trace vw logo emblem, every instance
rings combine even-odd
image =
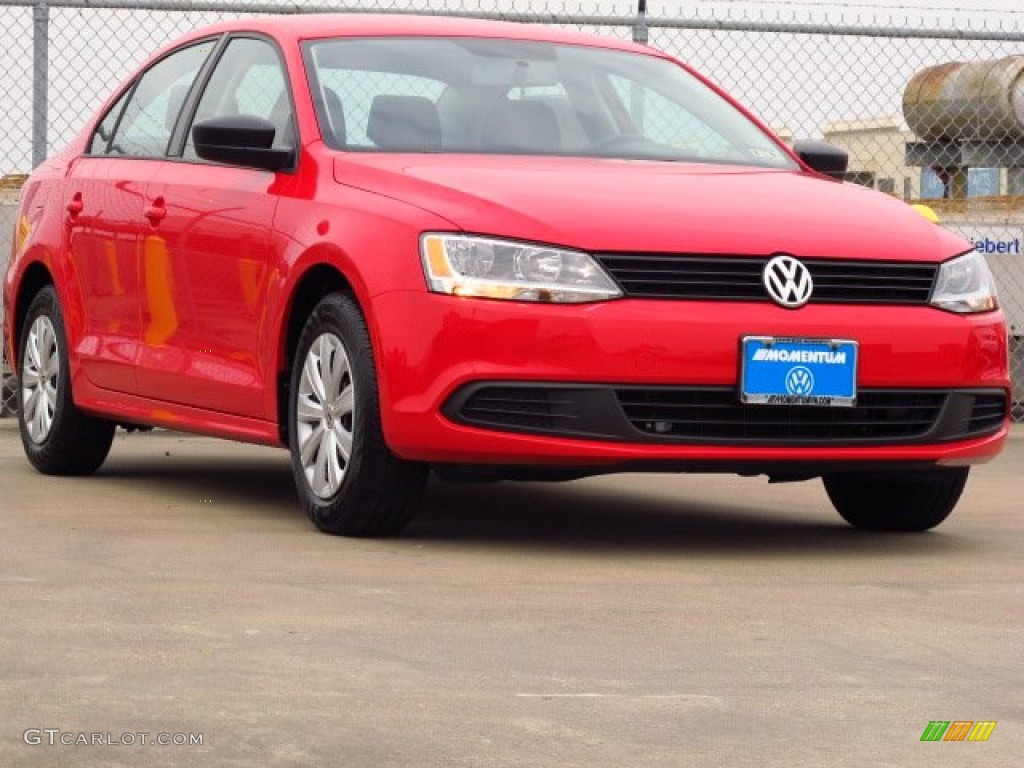
[[[813,291],[813,282],[810,272],[800,261],[789,255],[777,255],[767,262],[763,272],[763,282],[769,294],[775,302],[784,307],[794,309],[801,307],[807,303]]]
[[[790,395],[801,396],[808,396],[813,392],[814,384],[814,377],[812,372],[807,368],[803,366],[798,366],[793,368],[787,373],[785,381],[787,391]]]

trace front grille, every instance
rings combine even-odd
[[[948,397],[945,392],[893,391],[863,391],[854,407],[772,406],[739,403],[733,388],[689,389],[651,389],[629,388],[616,391],[626,416],[635,428],[649,434],[686,439],[736,439],[746,441],[808,440],[827,441],[876,439],[904,439],[924,436],[933,428]]]
[[[1002,426],[1007,414],[1007,393],[1001,390],[861,389],[855,406],[847,407],[742,404],[734,387],[627,386],[504,382],[479,382],[458,390],[446,404],[443,412],[455,422],[495,430],[635,443],[683,443],[717,445],[795,445],[818,446],[887,445],[941,442],[995,434]]]
[[[657,299],[679,299],[720,301],[771,301],[762,281],[762,272],[770,257],[751,257],[685,254],[615,254],[596,254],[597,259],[619,284],[627,296]],[[801,260],[813,276],[814,290],[810,303],[927,305],[938,267],[934,264],[881,261],[858,261],[810,258]]]

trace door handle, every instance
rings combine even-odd
[[[165,218],[167,212],[164,201],[162,197],[157,197],[152,204],[145,207],[143,213],[153,226]]]
[[[66,209],[72,219],[76,218],[84,209],[84,205],[82,200],[82,196],[80,192],[76,192],[71,200],[66,204]]]

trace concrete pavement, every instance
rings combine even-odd
[[[852,530],[831,510],[819,483],[769,486],[763,479],[698,476],[615,476],[559,485],[513,484],[462,486],[431,484],[420,516],[402,539],[364,542],[316,534],[297,507],[285,452],[168,433],[119,436],[106,466],[92,479],[42,478],[23,459],[14,420],[0,421],[0,766],[786,766],[1010,766],[1024,760],[1024,537],[1021,471],[1024,466],[1024,433],[1019,427],[1001,459],[975,470],[959,508],[943,526],[924,535],[872,535]],[[931,720],[996,720],[987,743],[919,742]],[[154,744],[158,734],[202,739],[202,744]]]

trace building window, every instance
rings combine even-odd
[[[967,198],[983,196],[998,196],[1000,192],[1000,172],[998,168],[969,168],[967,182]],[[945,187],[937,172],[929,167],[921,170],[921,199],[939,199],[946,196]]]
[[[923,168],[921,171],[920,199],[941,199],[945,197],[945,188],[943,182],[939,177],[936,171],[930,168]]]
[[[968,172],[968,197],[987,196],[999,196],[1000,172],[998,168],[970,168]]]

